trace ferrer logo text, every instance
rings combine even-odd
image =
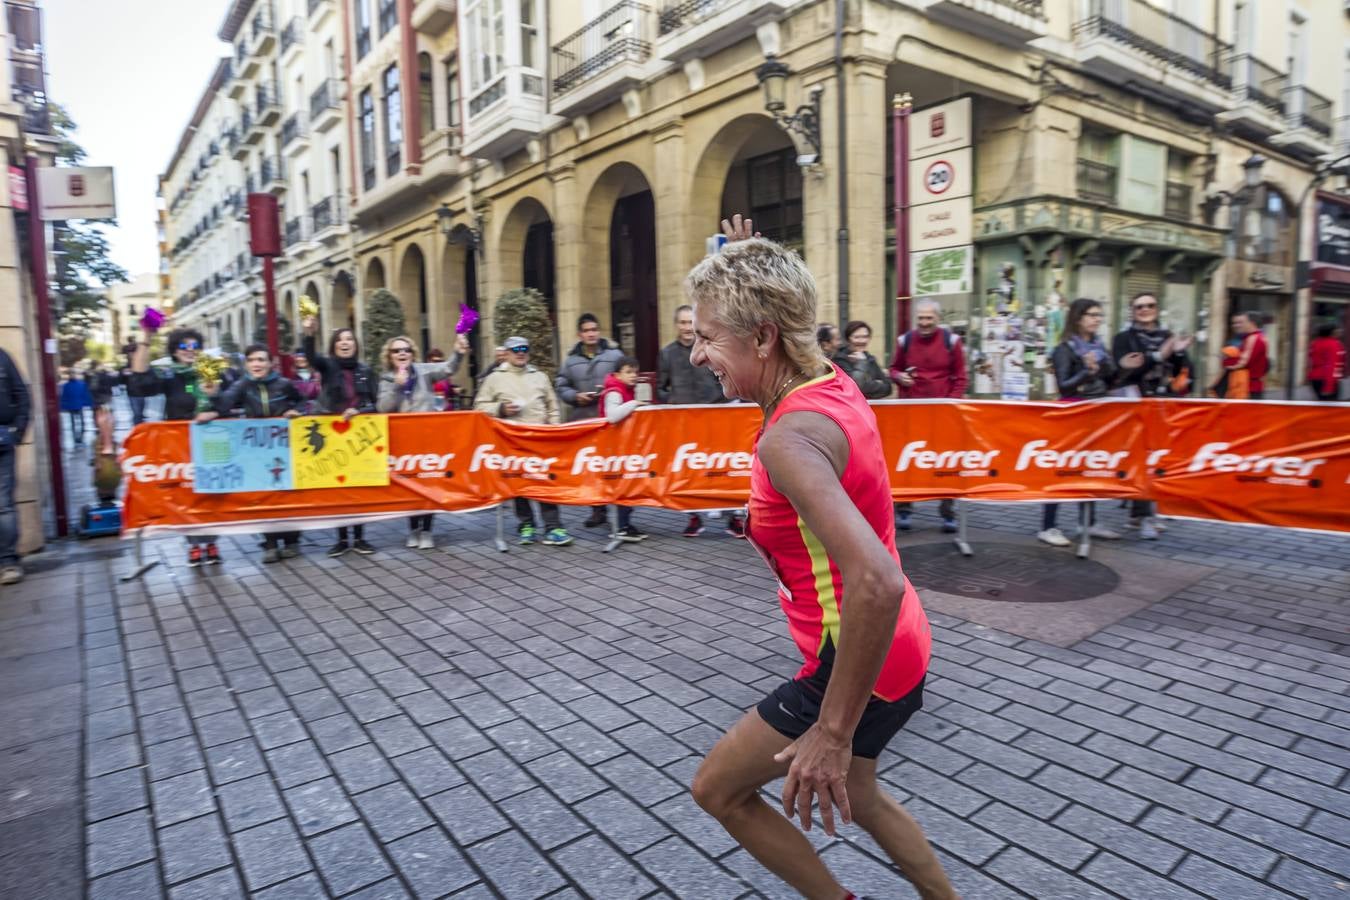
[[[707,452],[700,450],[697,443],[690,442],[679,446],[676,451],[672,471],[679,472],[687,468],[692,471],[717,472],[733,476],[749,475],[753,461],[752,454],[744,451],[726,452]]]
[[[550,469],[559,459],[555,457],[519,456],[502,454],[494,452],[495,444],[477,445],[472,456],[469,471],[474,472],[482,470],[511,473],[518,473],[524,477],[547,478],[551,476]]]

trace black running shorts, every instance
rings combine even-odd
[[[793,740],[802,736],[817,720],[828,680],[814,676],[786,681],[763,699],[756,707],[762,719],[781,734]],[[869,699],[853,737],[853,756],[875,759],[915,712],[922,708],[924,679],[907,694],[892,703],[873,696]]]

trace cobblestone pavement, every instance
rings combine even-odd
[[[115,543],[70,544],[33,561],[31,576],[0,599],[0,896],[22,898],[420,897],[790,897],[691,802],[686,789],[700,756],[741,712],[798,666],[765,570],[749,546],[717,534],[683,541],[676,516],[642,511],[637,520],[659,536],[606,557],[593,533],[569,548],[491,549],[491,513],[438,518],[439,551],[404,550],[402,524],[371,528],[375,556],[326,559],[327,533],[307,536],[304,558],[264,567],[251,540],[225,540],[226,565],[206,572],[185,569],[181,540],[152,541],[148,553],[164,562],[139,583],[118,584],[130,561]],[[1345,897],[1350,874],[1350,586],[1350,539],[1179,521],[1160,543],[1125,542],[1131,566],[1171,558],[1211,567],[1204,579],[1066,650],[933,612],[937,642],[925,709],[880,760],[884,779],[923,824],[964,897]],[[866,836],[851,828],[835,841],[811,836],[846,885],[877,897],[913,896]],[[972,515],[978,538],[1029,534],[1038,513],[1033,507],[983,506]],[[928,504],[904,544],[939,540]]]

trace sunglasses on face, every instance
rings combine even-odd
[[[178,343],[178,350],[196,350],[200,349],[200,343],[196,341],[186,341]]]
[[[411,353],[413,348],[404,346],[402,347],[395,347],[391,348],[391,353]]]
[[[525,345],[521,345],[508,348],[512,353],[528,353],[530,348]]]

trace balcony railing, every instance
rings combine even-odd
[[[263,189],[267,189],[271,185],[284,182],[285,174],[284,160],[280,157],[265,157],[260,161],[259,174],[259,186]]]
[[[329,0],[307,0],[307,15],[312,17],[321,6]]]
[[[1267,107],[1276,112],[1283,112],[1283,94],[1288,85],[1288,76],[1247,53],[1233,56],[1231,72],[1234,90],[1238,95]]]
[[[291,246],[310,239],[311,234],[309,218],[306,214],[287,220],[284,229],[285,246]]]
[[[329,228],[339,226],[345,223],[340,197],[330,196],[312,206],[310,213],[315,234],[321,233]]]
[[[370,51],[371,47],[371,37],[369,27],[363,27],[357,30],[355,41],[356,45],[356,54],[358,59],[364,58]]]
[[[1192,216],[1192,187],[1188,184],[1168,181],[1165,185],[1164,216],[1169,218],[1189,221]]]
[[[1214,35],[1179,17],[1164,11],[1144,0],[1087,0],[1088,15],[1074,24],[1074,33],[1091,37],[1105,36],[1225,88],[1231,87],[1232,79],[1223,66],[1233,49]]]
[[[663,36],[687,25],[693,24],[717,12],[736,0],[677,0],[679,1],[667,0],[658,15],[658,35]]]
[[[255,86],[255,111],[258,117],[262,118],[269,110],[275,110],[278,106],[278,99],[275,89],[272,85],[263,83]]]
[[[282,146],[286,147],[296,140],[307,137],[309,132],[307,119],[304,112],[298,110],[284,120],[281,131]]]
[[[340,82],[335,78],[327,78],[310,96],[309,113],[311,120],[316,120],[321,118],[325,112],[331,110],[340,111]]]
[[[1284,105],[1288,121],[1291,126],[1307,128],[1329,139],[1332,131],[1331,101],[1302,85],[1291,85],[1284,90]]]
[[[650,57],[651,47],[644,24],[645,17],[650,13],[648,7],[633,0],[623,0],[552,48],[553,71],[557,73],[553,83],[555,95],[563,93],[623,61],[642,63]]]
[[[263,4],[252,19],[251,30],[252,41],[256,43],[274,32],[274,24],[270,6]]]
[[[285,26],[282,32],[280,41],[281,53],[285,54],[289,49],[302,43],[304,35],[304,21],[298,17],[293,17]]]
[[[397,8],[396,0],[380,0],[378,19],[381,37],[396,29],[398,23]]]
[[[1077,162],[1077,195],[1083,200],[1115,206],[1117,191],[1117,167],[1107,164],[1080,158]]]

